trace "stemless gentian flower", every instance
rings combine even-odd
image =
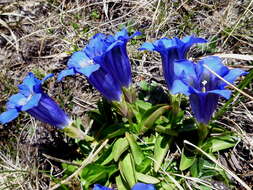
[[[211,56],[201,60],[196,64],[187,60],[183,60],[175,63],[174,68],[176,74],[181,78],[174,81],[171,91],[173,94],[180,93],[187,95],[190,99],[190,104],[195,117],[199,123],[208,124],[209,121],[218,104],[218,98],[223,97],[229,99],[231,95],[231,91],[224,88],[228,85],[212,73],[204,66],[206,66],[213,71],[230,83],[233,83],[237,77],[244,75],[247,73],[240,69],[234,69],[230,70],[222,64],[222,61],[219,57]]]
[[[104,96],[109,100],[113,101],[114,100],[119,101],[121,98],[122,91],[120,90],[124,87],[128,88],[132,81],[131,70],[130,62],[127,54],[126,45],[129,39],[139,34],[138,32],[129,37],[125,28],[123,30],[115,34],[115,36],[110,35],[108,36],[100,33],[95,35],[90,41],[88,45],[82,50],[74,53],[71,57],[68,62],[68,69],[61,72],[58,77],[58,81],[62,80],[66,76],[70,75],[74,75],[78,73],[85,75],[90,83]]]
[[[21,111],[25,111],[37,119],[41,121],[49,124],[57,128],[62,129],[69,125],[71,121],[64,111],[60,108],[58,104],[46,94],[43,91],[41,86],[45,80],[52,76],[52,74],[48,75],[42,80],[36,78],[33,73],[29,73],[24,79],[22,84],[18,85],[19,93],[12,95],[7,103],[7,111],[0,114],[0,121],[3,125],[11,121],[17,117]]]
[[[132,189],[133,190],[155,190],[155,189],[154,185],[150,184],[138,183],[134,185]]]
[[[95,184],[93,190],[113,190],[113,189],[106,187],[103,186],[99,184]]]
[[[155,190],[155,189],[154,185],[150,184],[138,183],[134,185],[131,190]],[[98,184],[95,184],[93,190],[113,190],[113,189],[106,187],[103,186]]]
[[[155,43],[146,42],[141,46],[140,50],[156,51],[160,53],[162,61],[163,70],[163,74],[169,90],[172,88],[173,81],[176,80],[177,76],[175,74],[174,69],[174,65],[175,61],[183,60],[187,59],[186,58],[187,53],[192,45],[196,43],[204,43],[208,42],[204,39],[193,36],[187,36],[180,40],[179,38],[175,37],[171,39],[165,38],[160,39],[154,42]]]

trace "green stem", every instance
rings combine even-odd
[[[209,130],[208,129],[208,125],[207,125],[203,123],[199,123],[198,129],[199,143],[197,144],[202,145],[208,134]]]
[[[181,94],[177,95],[170,95],[170,100],[172,108],[172,121],[171,123],[173,124],[177,118],[177,115],[180,110],[181,96]]]
[[[167,134],[171,136],[177,136],[178,135],[177,131],[169,129],[166,128],[160,125],[157,125],[155,128],[156,131],[160,133]]]

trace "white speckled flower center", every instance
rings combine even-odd
[[[206,87],[207,81],[205,80],[203,81],[202,82],[202,86],[203,84],[202,88],[202,92],[206,93],[204,92],[206,92]]]
[[[93,60],[90,60],[86,61],[88,60],[84,60],[79,62],[80,67],[84,68],[84,67],[94,64]]]
[[[31,94],[26,98],[24,98],[20,99],[18,103],[20,103],[18,104],[22,106],[26,104],[27,104],[28,101],[32,98],[32,94]]]

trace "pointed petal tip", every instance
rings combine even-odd
[[[194,35],[188,35],[190,36],[186,36],[181,40],[185,43],[206,43],[209,41],[203,38],[198,37]]]
[[[213,91],[208,91],[209,94],[216,94],[220,96],[226,98],[224,99],[229,99],[231,96],[232,92],[229,90],[211,90]]]
[[[18,118],[19,112],[15,109],[9,109],[11,110],[7,110],[7,111],[0,114],[0,122],[1,124],[5,124],[10,122],[16,118],[17,116]]]
[[[153,44],[154,43],[148,42],[144,42],[146,43],[143,43],[141,47],[137,49],[140,50],[144,50],[153,51],[155,48]]]
[[[51,74],[47,74],[41,81],[41,83],[42,85],[45,81],[54,76],[54,74],[53,73],[49,73]]]
[[[67,70],[63,70],[58,74],[57,81],[58,82],[60,82],[64,77],[74,75],[75,74],[74,69],[65,69]]]

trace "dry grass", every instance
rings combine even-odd
[[[206,46],[201,46],[203,52],[199,54],[193,49],[189,56],[202,56],[206,54],[219,53],[247,54],[252,55],[253,39],[252,33],[253,23],[252,1],[224,0],[219,1],[213,0],[114,0],[38,0],[34,1],[22,0],[18,1],[8,0],[1,0],[0,6],[0,111],[2,111],[8,97],[16,90],[15,86],[21,82],[27,72],[32,71],[41,76],[51,72],[56,73],[66,65],[66,58],[71,52],[83,47],[91,36],[98,32],[113,33],[124,25],[131,31],[138,30],[144,34],[142,39],[131,43],[128,49],[132,62],[134,77],[134,81],[146,80],[150,81],[154,80],[164,85],[161,73],[160,58],[154,53],[145,54],[136,50],[145,41],[152,41],[165,36],[170,37],[177,36],[182,37],[193,33],[212,41]],[[23,117],[7,126],[0,126],[0,141],[4,143],[0,151],[0,189],[47,189],[47,184],[37,176],[46,176],[44,181],[48,179],[47,175],[41,174],[38,170],[40,164],[45,162],[40,155],[40,151],[35,145],[48,136],[47,131],[41,123],[32,121],[28,116]],[[53,78],[47,85],[47,90],[71,115],[83,117],[85,112],[93,107],[99,97],[97,92],[81,77],[65,79],[62,83],[55,83]],[[246,159],[253,159],[252,146],[253,136],[252,123],[252,101],[244,97],[239,107],[234,108],[220,121],[232,129],[236,129],[243,138],[243,142],[238,148],[242,150],[236,157],[242,167],[248,167],[243,171],[237,171],[246,182],[252,185],[252,176],[253,166]],[[227,64],[246,69],[252,67],[252,62],[245,60],[226,59]],[[43,140],[47,143],[53,143],[55,136],[53,135],[51,140]],[[21,144],[20,140],[25,135],[26,143]],[[48,164],[52,171],[55,175],[55,167]],[[252,97],[252,85],[250,85],[248,91]],[[13,138],[13,142],[7,141]],[[55,133],[51,129],[50,133]]]

